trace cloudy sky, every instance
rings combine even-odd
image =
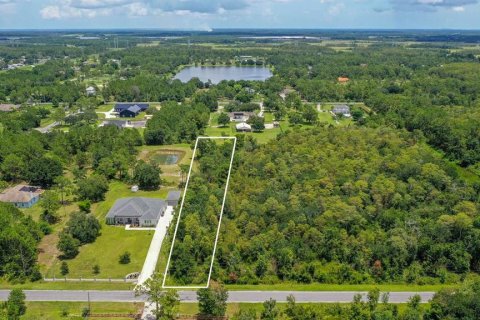
[[[206,30],[212,28],[418,28],[480,29],[480,0],[0,0],[0,29],[103,28],[154,28]]]

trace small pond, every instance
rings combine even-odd
[[[264,81],[273,76],[271,70],[265,67],[245,67],[227,66],[225,67],[187,67],[180,71],[174,78],[182,81],[183,82],[187,82],[193,78],[197,77],[203,82],[210,80],[213,84],[217,84],[223,80],[233,80],[237,81],[241,80],[258,81]]]
[[[172,165],[176,164],[179,160],[181,155],[178,153],[158,153],[152,156],[152,160],[159,164],[160,165]]]

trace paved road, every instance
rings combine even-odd
[[[262,302],[271,298],[275,299],[279,302],[285,302],[287,297],[291,294],[295,297],[297,302],[319,302],[323,303],[346,302],[351,302],[356,293],[360,293],[365,296],[367,292],[331,292],[269,291],[229,291],[229,302],[240,302],[249,303]],[[88,295],[90,295],[90,301],[105,302],[144,302],[146,297],[136,297],[133,291],[98,291],[56,290],[24,290],[28,301],[88,301]],[[406,303],[412,295],[418,294],[422,297],[422,302],[426,302],[433,297],[434,292],[391,292],[389,301],[393,303]],[[182,302],[197,302],[195,291],[178,291]],[[9,290],[0,290],[0,300],[6,300],[9,294]]]
[[[48,125],[44,127],[35,128],[35,130],[36,130],[42,133],[47,133],[51,131],[54,128],[59,125],[60,125],[60,122],[53,122],[53,123]]]

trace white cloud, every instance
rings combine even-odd
[[[330,8],[329,6],[328,12],[330,15],[335,16],[341,13],[345,7],[345,4],[343,3],[338,3],[334,5],[333,4]]]
[[[436,11],[440,8],[450,8],[454,11],[461,12],[465,9],[464,7],[468,5],[473,5],[479,3],[479,0],[389,0],[394,10],[420,11]]]
[[[224,14],[232,11],[243,10],[260,3],[285,3],[295,1],[293,0],[57,0],[53,4],[43,7],[40,12],[43,19],[56,19],[76,17],[93,17],[112,14],[118,15],[139,16],[154,15],[172,13],[178,15],[197,15]],[[320,0],[323,1],[331,2],[334,0]],[[11,0],[0,0],[0,2]]]

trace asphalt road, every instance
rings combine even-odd
[[[286,291],[229,291],[229,302],[237,302],[250,303],[263,302],[271,298],[277,300],[277,302],[285,302],[287,297],[291,294],[295,297],[296,301],[306,303],[308,302],[317,303],[351,302],[356,293],[360,293],[365,297],[367,292],[348,292],[338,291],[332,292]],[[89,299],[93,302],[144,302],[146,297],[135,297],[134,291],[104,291],[56,290],[24,290],[26,295],[27,301],[60,301],[83,302]],[[419,294],[423,302],[428,302],[433,296],[435,292],[391,292],[389,301],[392,303],[406,303],[412,295]],[[186,302],[197,302],[195,291],[179,291],[181,301]],[[6,300],[10,290],[0,290],[0,300]]]

